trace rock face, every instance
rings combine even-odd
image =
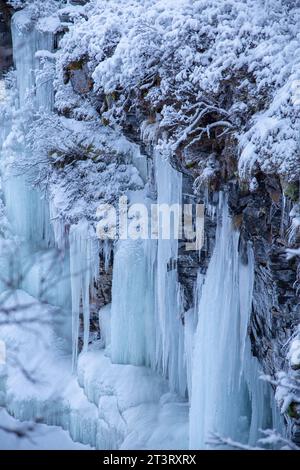
[[[84,60],[75,61],[70,63],[65,73],[65,78],[66,84],[70,80],[74,91],[79,94],[83,94],[84,95],[91,91],[93,86],[93,82],[90,77],[88,68]]]
[[[296,259],[287,260],[285,249],[289,246],[287,235],[289,204],[284,204],[282,190],[279,182],[275,177],[261,176],[258,189],[254,193],[244,192],[236,185],[231,185],[229,193],[229,203],[233,216],[239,220],[241,235],[241,246],[250,240],[252,244],[255,258],[255,279],[252,318],[250,328],[253,351],[263,365],[266,372],[273,374],[276,370],[284,368],[285,359],[281,349],[290,336],[300,319],[299,308],[299,302],[297,298],[297,263]]]
[[[84,5],[89,1],[87,0],[70,0],[70,4],[75,6],[78,5]]]
[[[8,8],[5,8],[4,2],[0,2],[0,79],[4,72],[5,72],[11,67],[13,63],[12,50],[12,43],[10,29],[10,12]]]
[[[289,226],[291,222],[289,216],[293,201],[284,195],[278,178],[273,176],[260,175],[258,187],[254,193],[243,193],[237,185],[231,186],[229,193],[229,203],[234,217],[240,217],[241,244],[250,241],[253,247],[255,259],[255,274],[252,315],[249,330],[253,353],[259,360],[265,373],[274,376],[278,370],[289,371],[289,366],[286,356],[286,345],[300,322],[300,300],[298,295],[299,277],[298,263],[297,258],[287,259],[286,250],[292,241],[297,244],[297,240],[291,240],[289,236]],[[296,415],[287,416],[294,441],[299,443],[299,420]]]

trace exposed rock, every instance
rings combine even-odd
[[[1,1],[0,6],[0,77],[5,72],[11,67],[13,63],[12,50],[12,42],[10,30],[10,13],[9,15],[10,10],[4,9]]]
[[[87,4],[89,0],[70,0],[70,2],[68,2],[72,5],[76,5],[75,6],[79,5],[82,6],[86,4],[86,2]]]
[[[101,255],[100,260],[100,272],[99,281],[97,287],[97,306],[98,310],[111,302],[112,277],[112,258],[106,271],[105,267],[105,263],[103,258]]]
[[[86,94],[93,89],[93,82],[90,76],[87,64],[84,58],[77,61],[71,62],[68,66],[65,71],[65,84],[70,80],[73,88],[76,93],[81,94]]]

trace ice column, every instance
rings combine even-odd
[[[114,362],[138,365],[147,365],[161,373],[169,380],[171,390],[176,391],[185,396],[187,388],[184,342],[184,328],[182,318],[182,300],[177,271],[178,237],[178,228],[176,224],[176,219],[180,221],[182,177],[161,155],[156,154],[157,208],[158,230],[156,234],[156,239],[142,240],[120,240],[116,248],[113,275],[111,319],[111,357]]]
[[[202,449],[208,447],[211,433],[216,433],[223,437],[229,437],[239,442],[255,444],[259,436],[259,429],[272,426],[272,404],[270,386],[259,379],[260,374],[258,360],[252,356],[249,337],[247,331],[251,311],[254,271],[253,251],[248,247],[248,264],[242,264],[238,252],[239,233],[233,230],[226,201],[221,194],[218,215],[218,223],[215,248],[207,271],[198,306],[198,323],[194,341],[195,345],[193,359],[192,388],[190,414],[190,447]]]
[[[98,278],[99,274],[99,246],[97,241],[90,232],[90,227],[87,220],[83,220],[76,225],[71,226],[69,237],[70,247],[70,271],[71,281],[72,303],[72,351],[73,357],[72,364],[75,372],[77,362],[80,325],[80,315],[82,306],[84,328],[83,345],[83,350],[86,351],[88,347],[90,326],[90,296],[92,293],[94,285],[94,280]]]
[[[159,230],[157,256],[157,269],[156,290],[158,327],[157,358],[157,363],[161,366],[163,374],[168,377],[171,389],[185,395],[187,386],[184,356],[184,330],[182,318],[182,307],[181,294],[177,272],[178,241],[179,233],[175,221],[178,216],[180,222],[180,211],[182,200],[182,175],[171,167],[170,163],[157,153],[155,161],[156,166],[157,200],[159,211],[158,218]],[[168,219],[160,215],[164,206],[168,210],[174,215]],[[170,219],[170,237],[164,231],[168,224]]]
[[[156,365],[156,337],[157,325],[155,319],[156,312],[155,305],[155,286],[156,270],[157,240],[138,238],[124,240],[119,240],[116,246],[114,259],[112,293],[111,320],[111,355],[112,361],[118,363],[149,366],[155,369]],[[136,198],[149,206],[149,202],[142,191]]]
[[[38,67],[38,61],[34,56],[39,48],[51,51],[53,44],[53,35],[49,32],[39,32],[29,20],[23,10],[13,15],[12,24],[13,51],[17,77],[19,109],[20,109],[13,125],[16,129],[11,129],[16,133],[18,125],[26,135],[26,130],[22,121],[22,113],[26,118],[26,123],[31,113],[37,108],[38,104],[42,106],[44,111],[50,110],[52,106],[51,94],[48,90],[53,87],[51,82],[45,82],[38,87],[36,93],[36,71]],[[26,181],[31,175],[7,174],[4,179],[5,200],[8,217],[12,224],[15,233],[34,246],[44,248],[49,246],[53,241],[52,231],[50,221],[48,204],[39,191],[30,187]],[[6,152],[10,159],[12,151],[17,159],[17,153],[28,154],[25,143],[17,143],[14,138],[13,149],[7,147]]]
[[[51,31],[39,31],[38,27],[30,21],[26,14],[26,11],[20,11],[14,14],[12,21],[13,53],[15,66],[17,71],[17,81],[19,93],[19,100],[20,108],[26,107],[30,97],[30,103],[34,102],[36,108],[42,107],[42,111],[48,111],[52,109],[53,104],[52,100],[53,94],[53,88],[51,80],[37,80],[39,65],[39,58],[36,57],[36,52],[41,50],[51,52],[53,48],[54,36]]]
[[[146,335],[153,335],[152,331],[147,332],[145,323],[146,319],[145,314],[145,295],[147,291],[147,260],[145,256],[143,244],[143,240],[121,240],[118,244],[114,264],[112,295],[111,324],[111,357],[113,362],[118,363],[138,365],[144,365],[146,362]]]

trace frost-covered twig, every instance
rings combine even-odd
[[[22,439],[27,438],[30,442],[34,443],[34,440],[33,440],[31,435],[35,428],[35,423],[30,423],[32,424],[21,424],[17,426],[12,427],[8,426],[0,425],[0,430],[3,431],[8,434],[12,434],[16,436],[17,438]]]
[[[254,446],[249,446],[251,445],[241,443],[230,438],[226,438],[216,433],[212,433],[210,438],[207,443],[209,445],[213,447],[219,446],[223,446],[238,450],[252,450],[250,451],[266,450],[266,446],[269,448],[275,448],[279,450],[293,450],[300,451],[300,448],[290,440],[286,438],[279,434],[276,430],[271,429],[259,430],[266,437],[263,437],[258,440],[258,444],[260,444],[265,447],[262,447],[258,445]]]
[[[277,446],[282,446],[280,450],[293,450],[300,451],[300,447],[299,447],[290,440],[284,437],[274,430],[272,429],[268,429],[264,430],[260,430],[266,437],[264,437],[260,438],[258,442],[262,444],[262,445]]]
[[[208,441],[207,444],[213,447],[222,446],[228,447],[232,449],[243,450],[265,450],[264,448],[260,447],[247,445],[233,440],[234,439],[228,438],[222,437],[222,436],[216,433],[212,433],[211,436]]]
[[[297,256],[300,256],[300,248],[293,249],[289,248],[287,248],[286,251],[287,255],[286,256],[287,260],[290,260]]]

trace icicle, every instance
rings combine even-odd
[[[248,259],[246,265],[241,263],[238,250],[239,233],[233,230],[226,202],[221,195],[220,199],[219,212],[222,216],[217,228],[215,248],[207,272],[199,303],[198,312],[199,319],[195,339],[195,348],[193,360],[192,389],[190,415],[190,447],[203,449],[209,446],[210,433],[216,432],[223,437],[229,437],[240,442],[255,444],[259,436],[259,429],[272,426],[272,411],[270,405],[271,390],[269,385],[259,379],[259,365],[257,359],[252,356],[250,341],[247,331],[251,310],[254,275],[254,260],[251,246],[248,247]]]
[[[187,386],[185,366],[183,362],[184,354],[184,329],[182,319],[182,306],[180,294],[180,289],[177,277],[178,234],[174,232],[175,228],[171,223],[170,239],[163,239],[160,232],[158,240],[157,263],[157,313],[159,334],[157,352],[158,354],[157,363],[161,365],[163,374],[168,377],[171,389],[185,395]],[[173,204],[181,206],[182,200],[182,175],[172,168],[170,164],[161,157],[158,153],[155,160],[156,168],[157,194],[157,204],[167,204],[170,208]]]
[[[197,281],[194,289],[194,293],[193,297],[195,300],[195,306],[185,313],[184,318],[184,352],[186,365],[187,379],[188,392],[188,396],[191,397],[192,389],[192,376],[193,364],[194,344],[194,340],[198,319],[198,299],[200,299],[203,285],[204,281],[204,275],[199,272],[197,276]]]
[[[145,329],[145,295],[147,288],[147,269],[142,240],[121,240],[118,244],[114,260],[114,266],[112,292],[111,325],[111,357],[113,362],[117,363],[139,365],[144,365],[146,360],[145,355],[146,332]]]
[[[4,187],[6,211],[13,230],[20,238],[32,244],[34,247],[47,248],[53,244],[53,234],[50,219],[49,211],[47,202],[36,189],[30,188],[24,176],[10,176],[5,178]]]
[[[145,357],[145,364],[155,370],[157,367],[157,356],[156,352],[157,342],[157,329],[156,304],[156,293],[155,291],[157,275],[157,241],[150,239],[144,241],[144,255],[146,259],[147,273],[147,282],[145,296],[145,335],[146,341],[145,350],[146,348]]]
[[[13,52],[14,60],[17,71],[17,80],[19,92],[19,102],[21,108],[28,104],[28,98],[30,98],[30,102],[34,104],[37,109],[41,107],[43,111],[51,111],[53,104],[53,88],[51,79],[41,76],[41,71],[37,73],[40,67],[39,60],[36,56],[36,52],[40,50],[50,52],[53,50],[54,36],[52,32],[43,31],[39,31],[27,15],[26,11],[22,10],[14,14],[12,21]]]
[[[36,83],[36,71],[39,66],[35,54],[39,48],[51,50],[53,46],[53,33],[41,32],[37,31],[25,11],[19,11],[13,16],[12,26],[13,51],[17,77],[19,106],[23,114],[29,114],[37,108],[38,104],[42,106],[44,111],[52,108],[51,94],[52,84],[49,80],[39,87],[37,94],[38,100],[36,101],[35,87]],[[29,174],[22,175],[4,174],[4,188],[6,211],[15,233],[26,241],[41,248],[48,248],[53,242],[53,233],[49,218],[49,210],[47,201],[39,191],[30,187],[27,182]],[[18,153],[26,155],[27,150],[25,146],[17,141],[9,141],[4,143],[4,149],[9,159],[13,151],[18,158]],[[12,130],[17,133],[19,124],[17,116],[12,124]],[[11,151],[10,145],[14,145]]]
[[[65,221],[60,218],[59,212],[51,199],[50,200],[49,206],[50,212],[50,219],[53,230],[54,239],[56,247],[64,253],[68,245],[68,235]]]
[[[110,240],[104,240],[101,245],[101,250],[104,260],[104,268],[106,272],[108,271],[111,260],[112,252],[113,248],[112,244]]]
[[[83,350],[87,350],[89,341],[90,319],[90,291],[92,288],[93,280],[98,278],[99,274],[99,249],[97,241],[93,239],[89,232],[89,225],[86,220],[82,220],[79,224],[71,226],[69,237],[70,247],[70,269],[71,281],[72,303],[72,363],[73,371],[75,371],[77,362],[81,304],[82,303],[84,327]]]
[[[65,227],[59,218],[54,207],[49,208],[47,199],[35,188],[30,187],[28,183],[29,173],[25,175],[15,174],[6,163],[20,157],[30,159],[31,156],[22,139],[14,137],[26,133],[22,119],[26,115],[25,126],[33,113],[41,108],[43,112],[52,110],[53,103],[52,81],[45,77],[44,70],[40,70],[41,66],[40,59],[36,57],[36,52],[41,49],[50,53],[53,48],[53,33],[49,31],[39,31],[25,11],[19,11],[12,18],[12,35],[17,81],[17,89],[18,98],[14,115],[12,122],[5,123],[1,128],[3,175],[3,188],[5,204],[5,210],[12,230],[17,239],[21,242],[17,256],[19,263],[15,268],[20,280],[20,287],[37,298],[59,307],[54,323],[54,328],[57,333],[69,341],[70,332],[71,291],[68,253],[65,249],[68,241]],[[59,250],[54,250],[55,243]]]
[[[100,309],[99,314],[99,327],[100,331],[101,339],[103,346],[107,351],[109,353],[110,346],[111,340],[111,304],[108,304]]]

